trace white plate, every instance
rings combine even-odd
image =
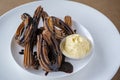
[[[92,59],[86,67],[85,67],[81,70],[75,74],[67,77],[60,78],[54,79],[57,80],[79,80],[77,79],[86,80],[108,80],[112,78],[120,65],[120,60],[119,56],[120,56],[119,52],[120,44],[120,39],[119,34],[117,30],[113,24],[109,19],[99,12],[92,8],[82,4],[69,1],[60,1],[52,0],[48,1],[41,1],[29,3],[16,8],[12,10],[1,16],[0,21],[0,49],[1,53],[0,58],[0,76],[1,80],[25,80],[40,80],[44,78],[31,74],[25,71],[19,67],[18,66],[12,57],[11,52],[10,46],[11,42],[11,39],[15,32],[15,30],[21,21],[20,17],[22,13],[26,12],[32,15],[33,15],[33,11],[35,10],[37,6],[42,5],[47,12],[51,15],[55,15],[55,16],[59,17],[63,16],[68,15],[72,16],[73,19],[86,27],[92,35],[94,39],[95,43],[95,53]],[[44,80],[46,79],[50,80],[51,79],[45,78],[44,79]]]

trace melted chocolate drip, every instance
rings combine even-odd
[[[37,57],[37,52],[34,52],[33,55],[33,64],[32,64],[34,69],[38,70],[40,65],[38,60]]]
[[[63,62],[60,68],[59,67],[59,71],[62,71],[68,73],[72,73],[73,71],[73,67],[71,63],[67,62]]]
[[[46,71],[45,76],[47,76],[49,72],[47,72]]]
[[[44,29],[44,27],[39,27],[41,28],[37,29],[36,33],[37,35],[42,34],[42,33]]]
[[[74,32],[76,33],[77,30],[75,28]]]
[[[68,73],[72,73],[73,71],[73,65],[71,63],[67,62],[65,62],[65,56],[63,54],[63,58],[61,66],[59,69],[59,71],[62,71]]]
[[[24,50],[22,49],[19,53],[19,54],[23,55],[24,54]]]

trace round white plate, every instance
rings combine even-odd
[[[29,73],[20,68],[16,63],[13,58],[11,54],[11,41],[17,27],[21,21],[20,17],[22,13],[24,13],[25,12],[30,14],[33,15],[33,11],[35,10],[37,6],[42,5],[44,8],[48,13],[48,14],[57,16],[58,17],[62,17],[66,15],[71,15],[74,20],[83,25],[86,27],[93,37],[95,42],[95,53],[92,59],[83,69],[76,73],[70,76],[61,78],[56,78],[55,80],[79,80],[77,79],[86,80],[109,80],[113,77],[120,65],[120,60],[119,56],[120,56],[119,52],[120,44],[120,38],[119,34],[117,30],[111,21],[106,17],[102,14],[96,10],[92,8],[82,4],[69,1],[65,1],[57,0],[59,1],[53,0],[47,0],[45,1],[38,1],[26,4],[13,9],[5,14],[1,16],[0,21],[0,49],[1,53],[0,58],[0,76],[1,80],[26,80],[39,80],[43,79],[42,77],[35,75]],[[44,78],[44,80],[53,80],[52,78]]]

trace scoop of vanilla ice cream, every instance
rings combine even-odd
[[[87,55],[90,50],[91,46],[89,40],[84,37],[83,37],[78,34],[74,34],[67,36],[63,44],[63,51],[66,56],[76,59],[83,58]]]

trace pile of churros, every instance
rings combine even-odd
[[[16,33],[15,34],[15,39],[17,43],[23,47],[24,47],[24,52],[23,50],[24,56],[24,58],[23,63],[25,68],[31,68],[37,69],[42,68],[45,72],[46,70],[46,76],[48,72],[55,71],[62,71],[68,73],[74,72],[73,71],[73,67],[71,63],[65,61],[65,57],[62,53],[59,46],[62,39],[69,35],[76,33],[74,32],[76,31],[72,29],[72,20],[70,16],[66,16],[65,15],[64,20],[62,20],[54,16],[49,16],[46,11],[45,12],[41,6],[39,6],[35,11],[33,17],[32,17],[27,13],[23,13],[21,17],[22,21],[22,22],[17,29]],[[43,23],[43,25],[41,26],[39,26],[40,22],[41,19]],[[33,47],[37,47],[36,51],[32,50],[35,48]]]

